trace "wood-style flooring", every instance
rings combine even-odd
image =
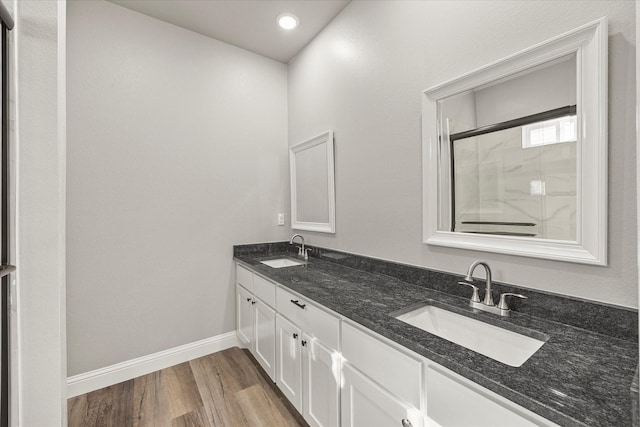
[[[248,351],[235,347],[105,388],[69,399],[68,404],[68,427],[75,427],[214,427],[239,427],[243,426],[258,427],[307,427],[304,420],[266,375]]]

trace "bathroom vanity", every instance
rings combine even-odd
[[[461,276],[392,263],[344,253],[314,248],[307,262],[278,268],[263,264],[265,260],[296,259],[295,248],[284,243],[234,246],[238,338],[242,346],[248,348],[267,373],[311,426],[476,426],[633,425],[632,405],[638,394],[630,389],[638,361],[637,334],[637,313],[512,287],[496,283],[498,291],[518,291],[530,297],[525,302],[517,301],[509,318],[469,308],[469,290],[457,284]],[[510,366],[402,321],[402,314],[426,304],[476,323],[534,337],[544,343],[521,361]]]

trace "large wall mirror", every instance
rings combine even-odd
[[[333,133],[329,131],[303,142],[290,147],[291,200],[292,229],[331,233],[335,233],[335,201]]]
[[[603,18],[425,91],[423,101],[424,241],[429,244],[600,265],[606,265],[607,221],[607,24]]]

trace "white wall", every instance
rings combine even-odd
[[[286,118],[286,65],[154,19],[104,1],[81,1],[68,3],[68,103],[67,248],[68,369],[70,376],[235,330],[232,249],[233,244],[284,240],[286,228],[276,226],[277,213],[285,212],[288,163]]]
[[[19,332],[19,377],[11,380],[19,382],[19,414],[11,413],[12,425],[31,426],[66,426],[65,289],[65,100],[64,76],[65,55],[64,48],[66,3],[53,0],[45,1],[19,1],[15,6],[16,25],[14,35],[16,41],[17,137],[17,218],[16,222],[17,256],[17,293]]]
[[[289,64],[289,144],[294,144],[328,129],[334,129],[336,149],[336,235],[305,233],[308,243],[458,273],[464,272],[472,260],[484,257],[492,266],[496,279],[524,286],[630,307],[638,307],[637,282],[635,102],[635,3],[626,1],[466,1],[386,1],[366,2],[354,1]],[[610,143],[609,212],[609,267],[598,267],[430,246],[422,244],[421,173],[421,91],[605,15],[609,17],[609,139]]]

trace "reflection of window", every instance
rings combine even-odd
[[[528,148],[560,143],[567,142],[575,142],[577,138],[576,115],[570,115],[530,124],[522,126],[522,148]]]

